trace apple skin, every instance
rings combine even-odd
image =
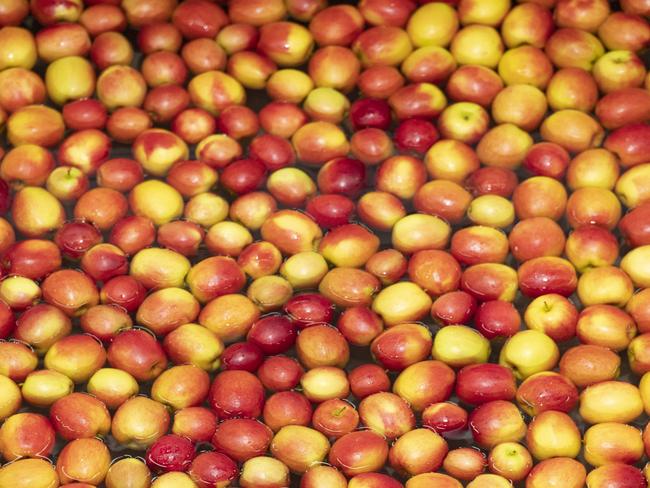
[[[562,295],[556,294],[544,294],[534,299],[527,307],[524,314],[524,321],[529,329],[538,330],[548,335],[556,341],[560,342],[569,340],[575,336],[578,317],[578,311],[574,304]]]
[[[274,436],[270,446],[270,450],[273,455],[288,466],[293,472],[302,474],[313,464],[321,462],[326,456],[330,446],[326,437],[321,433],[314,429],[308,427],[293,425],[282,427]]]
[[[539,217],[545,217],[557,221],[564,215],[566,207],[567,198],[567,194],[566,190],[560,182],[552,178],[544,176],[534,176],[521,182],[514,190],[512,198],[516,214],[519,219],[523,219]]]
[[[520,263],[535,258],[547,256],[560,256],[564,250],[566,241],[562,228],[553,220],[547,217],[533,217],[521,220],[511,229],[508,238],[510,250],[513,255]]]
[[[381,435],[391,441],[396,439],[404,435],[415,427],[415,418],[413,413],[408,404],[401,398],[393,393],[385,392],[379,392],[366,397],[359,403],[359,416],[362,423],[371,430]]]
[[[391,476],[380,473],[362,473],[351,478],[348,484],[348,488],[403,488],[404,485]],[[302,488],[309,488],[307,487],[301,487]]]
[[[348,379],[350,383],[350,388],[353,395],[360,400],[375,393],[389,391],[390,387],[390,380],[384,369],[377,365],[368,363],[358,366],[350,371],[348,375]]]
[[[380,435],[372,431],[356,431],[345,435],[337,440],[333,443],[329,452],[328,460],[331,465],[340,469],[346,476],[351,477],[360,474],[372,472],[376,471],[382,468],[388,458],[389,449],[385,439]]]
[[[606,347],[595,345],[583,344],[571,348],[564,352],[560,361],[559,366],[560,373],[572,381],[577,387],[582,388],[603,381],[613,380],[617,378],[620,370],[621,360],[618,355]]]
[[[88,438],[105,435],[110,431],[111,417],[104,403],[93,396],[83,393],[71,393],[53,403],[50,409],[50,419],[57,433],[64,439],[68,441],[80,438]]]
[[[529,44],[538,48],[542,48],[552,33],[554,28],[552,13],[544,5],[532,2],[515,6],[504,18],[501,28],[503,38],[507,47],[511,48],[523,44]]]
[[[26,413],[17,413],[7,418],[0,429],[0,438],[2,441],[2,447],[0,451],[4,459],[11,461],[24,457],[49,457],[53,452],[55,437],[55,431],[47,417],[39,414],[24,412]]]
[[[456,435],[465,431],[468,424],[468,414],[466,410],[456,404],[449,402],[437,402],[429,405],[422,412],[422,425],[433,430],[443,436],[452,438]]]
[[[295,391],[280,391],[270,395],[264,405],[263,416],[264,422],[273,432],[277,432],[282,428],[288,425],[296,425],[309,426],[313,415],[312,405],[305,396]],[[233,422],[232,427],[238,424]]]
[[[627,464],[619,463],[611,463],[597,468],[591,471],[587,476],[587,480],[588,486],[595,488],[602,488],[616,486],[635,488],[641,488],[647,485],[646,479],[641,470]]]
[[[464,101],[476,103],[486,108],[489,107],[494,99],[504,86],[503,82],[499,75],[493,70],[487,67],[476,65],[466,65],[459,68],[452,74],[448,81],[446,90],[450,98],[455,101],[460,102]]]
[[[104,365],[107,357],[106,351],[98,339],[89,335],[83,334],[73,334],[60,339],[52,345],[45,355],[44,364],[46,368],[65,374],[76,383],[81,383],[85,382],[98,370]]]
[[[637,332],[636,326],[631,316],[626,312],[615,306],[607,304],[596,304],[584,308],[579,314],[577,328],[577,334],[582,343],[602,346],[607,347],[616,352],[621,351],[627,348],[631,340],[636,336]]]
[[[209,402],[218,414],[220,418],[231,418],[236,416],[249,417],[257,417],[261,413],[264,402],[263,387],[260,381],[253,375],[246,371],[231,370],[220,373],[215,379],[212,385],[208,398]],[[246,395],[242,395],[242,391],[247,391]],[[223,386],[227,384],[227,388]]]
[[[134,329],[124,331],[117,335],[113,340],[108,349],[108,362],[114,367],[125,370],[134,376],[138,381],[145,381],[156,378],[167,367],[167,359],[164,350],[151,334],[143,330]]]
[[[395,283],[401,279],[407,271],[408,267],[408,262],[405,256],[400,252],[394,249],[386,249],[376,253],[367,261],[364,269],[379,279],[383,285],[387,286]]]
[[[503,400],[495,400],[481,405],[472,411],[469,418],[469,424],[474,441],[482,447],[489,449],[503,442],[517,442],[524,438],[526,431],[526,425],[521,414],[518,409],[513,403]]]
[[[545,488],[551,486],[561,486],[567,488],[580,488],[584,486],[587,474],[583,464],[573,459],[564,457],[558,457],[544,460],[534,466],[526,480],[526,488]]]
[[[457,375],[455,391],[460,400],[466,403],[474,405],[481,405],[488,402],[499,400],[511,400],[515,398],[515,394],[517,390],[515,378],[511,370],[501,365],[487,363],[466,366],[461,369]]]
[[[240,477],[239,482],[243,488],[280,488],[289,484],[290,475],[288,467],[282,462],[272,457],[260,456],[247,461],[243,464]]]
[[[602,266],[595,268],[591,268],[585,271],[580,278],[577,289],[578,296],[583,305],[587,306],[601,304],[610,304],[620,306],[624,306],[633,294],[634,286],[630,276],[621,268],[614,266]]]
[[[310,467],[303,475],[300,482],[300,488],[316,488],[322,486],[330,488],[347,488],[348,484],[346,479],[337,469],[330,466],[323,465]],[[361,483],[364,483],[360,480]]]
[[[557,457],[565,457],[576,458],[581,449],[581,434],[572,418],[567,413],[551,410],[547,410],[536,415],[530,423],[528,429],[526,436],[526,445],[535,459],[542,460]],[[554,441],[549,442],[549,436],[554,436]]]
[[[516,378],[522,380],[536,373],[551,370],[556,365],[560,355],[558,347],[555,342],[546,335],[541,332],[534,330],[525,330],[520,332],[509,338],[502,348],[499,359],[499,364],[511,368]]]
[[[338,438],[357,429],[359,422],[359,415],[356,409],[346,400],[335,398],[326,401],[318,405],[314,412],[312,419],[313,427],[330,438]]]
[[[596,467],[613,463],[619,463],[634,464],[641,459],[644,453],[644,443],[642,439],[641,431],[637,428],[629,425],[614,422],[598,424],[587,429],[584,434],[585,454],[585,458],[588,463]]]
[[[533,460],[531,455],[527,448],[518,443],[507,442],[499,444],[490,451],[487,459],[489,472],[498,473],[510,480],[514,482],[520,481],[525,479],[533,466]]]
[[[477,169],[470,174],[465,182],[467,187],[475,197],[478,196],[492,194],[507,198],[511,196],[519,183],[516,173],[512,170],[504,168],[494,167],[483,167]]]
[[[556,67],[560,68],[575,67],[590,71],[593,65],[598,58],[604,54],[604,47],[598,38],[588,32],[573,28],[562,28],[557,30],[551,35],[546,44],[545,49],[546,54]]]
[[[650,164],[640,164],[631,168],[624,172],[616,183],[615,191],[620,201],[629,208],[632,209],[646,202],[650,201],[650,193],[646,184],[644,184],[645,180],[645,176],[650,170]]]
[[[461,288],[473,296],[480,302],[495,300],[513,301],[517,291],[517,283],[516,272],[511,268],[503,264],[497,263],[483,263],[471,266],[465,269],[461,278]]]
[[[431,316],[436,322],[442,326],[446,325],[468,323],[474,315],[477,307],[476,299],[468,293],[463,291],[452,291],[442,295],[435,300],[431,308]]]
[[[344,336],[338,329],[326,324],[317,324],[306,328],[299,334],[295,342],[297,355],[301,362],[306,368],[311,369],[316,367],[329,366],[345,367],[348,362],[350,353],[348,344]],[[248,337],[250,342],[251,337],[260,321],[252,326]],[[275,353],[268,348],[261,347],[266,354]],[[260,320],[268,320],[269,316]]]
[[[411,478],[405,483],[405,488],[425,488],[431,486],[435,486],[439,488],[462,488],[462,484],[454,478],[445,474],[437,473],[422,473]]]
[[[75,481],[93,483],[101,483],[104,479],[110,466],[111,456],[108,448],[101,440],[94,438],[87,438],[73,440],[62,449],[58,456],[56,466],[57,472],[62,483],[66,483]]]
[[[576,268],[578,272],[583,272],[591,267],[598,266],[610,266],[614,264],[619,256],[619,251],[618,242],[613,233],[601,227],[593,225],[586,225],[577,228],[569,234],[566,242],[565,253],[567,257]],[[623,226],[619,223],[619,227],[624,234]],[[633,220],[632,216],[628,221]]]
[[[628,123],[618,128],[610,133],[605,140],[604,147],[614,153],[620,158],[622,168],[628,168],[645,162],[644,154],[647,154],[647,140],[650,133],[650,124],[644,123]]]
[[[431,360],[416,363],[408,367],[399,374],[393,385],[393,392],[401,397],[410,404],[412,409],[418,412],[421,411],[430,404],[444,401],[448,399],[452,393],[455,377],[454,371],[448,366],[441,361]],[[422,385],[427,385],[425,389]]]
[[[409,261],[408,273],[411,280],[433,296],[438,296],[458,289],[462,272],[459,264],[453,256],[445,251],[433,250],[423,250],[417,252],[412,255]]]
[[[531,416],[534,416],[549,410],[553,410],[568,413],[574,408],[578,401],[578,391],[575,385],[566,377],[560,374],[553,372],[540,372],[529,377],[521,383],[517,390],[516,399],[521,409]]]
[[[650,40],[650,29],[641,16],[633,13],[621,12],[614,12],[598,27],[598,36],[608,50],[627,50],[636,52],[643,48]]]
[[[650,306],[649,308],[650,293],[644,289],[639,291],[632,296],[626,305],[626,311],[634,320],[640,333],[650,332]]]
[[[419,428],[407,432],[394,442],[389,451],[389,462],[391,466],[399,472],[411,476],[434,471],[440,468],[448,452],[448,446],[446,441],[438,434],[426,428]],[[417,450],[414,446],[418,446]]]
[[[554,110],[560,110],[571,109],[589,112],[593,110],[599,100],[598,86],[591,73],[579,67],[567,67],[558,70],[551,78],[546,90],[549,106]]]
[[[487,465],[487,461],[485,455],[477,449],[465,447],[461,447],[449,451],[445,457],[443,463],[444,470],[457,479],[465,481],[470,481],[474,479],[485,471]]]
[[[557,179],[563,179],[570,161],[570,155],[566,150],[557,144],[545,142],[541,142],[533,145],[526,155],[522,165],[533,175],[542,176],[548,176]]]
[[[481,334],[490,340],[501,337],[511,337],[519,331],[521,324],[521,318],[519,313],[511,302],[500,300],[490,300],[482,303],[478,308],[474,317],[474,326]]]
[[[586,113],[573,109],[566,109],[555,112],[545,119],[540,128],[540,133],[543,140],[556,143],[563,147],[568,151],[573,153],[577,153],[600,145],[604,137],[604,130],[598,121]],[[570,132],[563,130],[569,123],[576,129]]]
[[[143,488],[150,485],[151,479],[151,475],[150,471],[146,465],[142,460],[132,457],[128,457],[112,463],[107,473],[105,481],[107,488],[117,488],[121,483],[128,482],[132,483],[132,488]]]
[[[629,243],[634,247],[636,247],[650,244],[650,202],[646,202],[628,211],[619,222],[618,227]]]
[[[590,386],[583,390],[580,396],[579,414],[587,423],[592,424],[608,422],[630,423],[643,413],[644,408],[639,388],[632,384],[613,380],[599,383]]]
[[[520,266],[517,272],[519,287],[524,295],[534,298],[550,293],[556,293],[565,296],[569,296],[576,290],[578,283],[576,272],[572,264],[568,261],[562,258],[556,257],[539,257],[527,261]]]
[[[601,123],[607,129],[614,130],[629,124],[637,124],[646,121],[650,116],[650,92],[641,88],[631,87],[612,91],[600,99],[597,104],[595,112]]]
[[[225,454],[237,462],[244,462],[254,457],[262,455],[267,452],[273,436],[271,429],[257,420],[249,419],[230,419],[222,422],[218,425],[213,437],[212,442],[217,451]]]
[[[297,360],[283,356],[274,356],[266,358],[257,371],[257,375],[265,388],[271,391],[282,392],[290,390],[296,387],[305,373],[305,371]],[[300,401],[298,406],[303,406],[304,400]]]

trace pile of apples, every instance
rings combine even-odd
[[[646,488],[650,479],[650,201],[650,78],[641,55],[650,45],[650,0],[621,0],[615,7],[606,0],[447,0],[362,0],[331,5],[319,0],[0,0],[0,488],[290,488]]]

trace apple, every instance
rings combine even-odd
[[[526,488],[539,488],[560,484],[569,488],[579,488],[584,486],[587,474],[583,464],[573,459],[564,457],[545,459],[534,466],[526,480]]]
[[[29,403],[38,407],[49,407],[58,400],[70,394],[74,389],[74,383],[66,376],[55,371],[45,370],[40,370],[29,373],[22,384],[20,391],[23,399]],[[17,411],[14,403],[16,399],[8,394],[6,401],[3,405],[1,417],[5,418],[8,417]],[[7,385],[7,392],[11,391],[11,379],[7,377],[7,381],[3,380]]]
[[[620,173],[619,163],[616,156],[611,152],[605,149],[599,148],[585,150],[574,157],[568,165],[566,179],[568,187],[573,190],[585,187],[596,187],[608,189],[614,188]]]
[[[121,483],[131,483],[133,488],[143,488],[150,485],[151,479],[151,474],[145,463],[138,458],[130,457],[126,457],[111,464],[106,476],[105,481],[107,488],[115,488],[119,487]]]
[[[501,78],[493,69],[477,64],[467,64],[469,65],[460,66],[450,77],[447,84],[446,91],[451,99],[458,102],[462,101],[473,102],[478,104],[486,108],[490,105],[496,96],[503,89],[504,84]]]
[[[491,128],[481,139],[476,148],[476,152],[478,156],[487,166],[498,167],[509,169],[516,169],[522,162],[527,152],[533,144],[532,137],[525,131],[511,123],[504,123]],[[543,128],[546,121],[542,124]]]
[[[541,49],[533,46],[519,46],[505,51],[498,64],[498,72],[506,85],[527,84],[540,89],[545,89],[549,81],[553,74],[553,66],[550,60]]]
[[[495,400],[481,405],[471,412],[469,420],[469,424],[474,441],[480,446],[489,449],[503,442],[516,442],[523,439],[526,434],[526,425],[521,414],[518,409],[513,403],[502,400]]]
[[[514,482],[524,480],[533,467],[533,460],[531,455],[527,448],[518,443],[512,442],[506,442],[497,445],[490,450],[487,460],[489,472],[500,474],[500,475]]]
[[[434,340],[432,354],[433,358],[441,361],[453,367],[461,367],[473,364],[487,363],[491,350],[489,340],[484,337],[481,333],[470,327],[461,325],[450,325],[443,328],[435,335]]]
[[[389,440],[393,440],[406,434],[415,428],[415,417],[410,407],[404,400],[394,393],[384,392],[380,392],[365,397],[359,404],[359,416],[362,423],[372,431],[377,433]]]
[[[105,478],[110,467],[111,457],[108,447],[101,440],[94,438],[83,438],[74,440],[68,443],[61,451],[57,459],[56,466],[57,473],[62,483],[66,483],[76,481],[83,483],[101,483]]]
[[[2,447],[0,451],[4,459],[10,461],[14,461],[23,457],[47,457],[53,452],[55,437],[55,432],[51,423],[48,418],[40,414],[24,412],[11,415],[5,420],[0,428],[0,438],[2,441]]]
[[[431,404],[422,411],[422,423],[424,427],[430,428],[444,437],[452,438],[459,434],[464,433],[467,428],[468,420],[468,414],[466,410],[456,404],[449,402],[437,402]]]
[[[515,397],[516,387],[515,378],[511,370],[503,366],[489,363],[469,365],[461,368],[457,375],[456,386],[455,391],[460,400],[469,404],[478,405],[492,401],[501,400],[511,400]]]
[[[439,83],[447,80],[452,73],[456,70],[457,64],[450,52],[443,47],[430,45],[421,47],[414,50],[403,62],[401,67],[402,71],[408,80],[415,83],[420,82]]]
[[[579,413],[584,420],[591,424],[606,422],[619,422],[624,423],[631,422],[643,413],[643,405],[638,387],[632,384],[613,380],[599,383],[588,387],[581,393]]]
[[[512,8],[505,16],[501,25],[501,34],[507,47],[511,48],[524,44],[529,44],[538,48],[543,48],[553,31],[553,20],[552,13],[540,3],[531,2],[518,5]]]
[[[586,430],[584,435],[585,451],[585,460],[591,465],[596,467],[613,463],[619,463],[634,464],[643,456],[644,450],[644,444],[642,439],[640,430],[632,426],[614,422],[597,424]],[[624,444],[620,441],[625,438]]]
[[[434,471],[440,468],[448,452],[447,442],[438,434],[426,428],[422,428],[409,431],[396,440],[389,450],[389,462],[392,467],[399,472],[414,476],[420,474]],[[414,446],[419,446],[415,450]]]
[[[450,47],[450,51],[459,64],[464,65],[477,65],[489,68],[496,68],[503,53],[504,49],[503,43],[499,34],[494,28],[487,25],[480,25],[470,25],[459,30],[453,37]]]
[[[346,476],[350,477],[364,473],[374,472],[382,468],[388,457],[389,449],[385,439],[380,435],[372,431],[358,431],[347,434],[338,439],[333,443],[329,452],[328,459],[329,463],[335,467],[339,468]]]
[[[578,319],[578,311],[574,304],[562,295],[552,293],[539,296],[532,301],[527,307],[524,314],[524,320],[528,329],[537,330],[543,332],[549,336],[554,340],[559,342],[569,340],[575,336]]]
[[[480,165],[477,155],[471,147],[459,141],[451,140],[441,140],[439,141],[433,141],[427,148],[424,160],[427,171],[432,178],[452,181],[456,183],[461,183],[465,181],[467,177],[476,173]],[[406,123],[404,121],[400,127]]]
[[[279,488],[288,484],[290,478],[289,469],[286,464],[272,457],[260,456],[251,459],[245,462],[242,467],[240,475],[239,482],[243,488]]]
[[[594,63],[592,72],[595,80],[602,92],[607,93],[624,88],[638,87],[643,84],[645,77],[645,68],[642,61],[637,55],[629,51],[622,50],[618,51],[611,51],[603,55]]]
[[[305,396],[295,391],[280,391],[270,395],[264,405],[263,416],[264,423],[274,432],[278,431],[282,428],[288,425],[296,425],[309,426],[313,415],[312,405]]]
[[[650,166],[646,164],[639,164],[626,171],[619,179],[616,184],[615,191],[619,199],[629,208],[634,208],[650,200],[647,189],[643,183],[644,179],[644,175],[648,172]]]
[[[591,267],[606,266],[610,266],[614,264],[619,256],[618,243],[615,236],[608,230],[594,225],[587,225],[578,228],[569,234],[566,242],[565,253],[569,259],[579,272],[583,272]],[[621,228],[622,224],[618,226]]]
[[[546,93],[549,105],[552,109],[557,110],[573,109],[588,112],[594,109],[598,101],[598,86],[591,73],[579,67],[566,67],[558,70],[551,78],[546,89]]]
[[[548,217],[532,217],[523,219],[513,226],[508,238],[510,250],[513,256],[520,262],[546,256],[560,256],[565,248],[566,240],[563,229],[552,219]]]
[[[612,12],[598,28],[598,36],[608,50],[627,50],[636,52],[643,48],[650,36],[650,31],[647,25],[639,15],[631,13],[621,12]]]
[[[330,399],[318,405],[313,414],[312,421],[314,428],[330,438],[338,438],[356,429],[359,422],[359,415],[354,407],[345,400],[337,399]]]
[[[46,368],[59,372],[67,376],[76,383],[84,383],[98,370],[103,366],[107,358],[107,354],[100,342],[92,336],[83,334],[74,334],[62,338],[55,342],[49,349],[45,355],[44,364]]]
[[[362,399],[372,394],[390,390],[390,381],[384,369],[377,365],[369,363],[358,366],[350,371],[348,377],[352,394],[358,399]]]
[[[557,364],[560,354],[557,346],[553,340],[543,333],[536,330],[527,330],[519,332],[509,339],[504,345],[501,351],[499,359],[500,364],[513,370],[515,377],[523,380],[536,373],[550,370]]]
[[[86,387],[87,391],[105,404],[109,408],[114,409],[118,407],[127,400],[135,395],[139,392],[139,386],[135,378],[125,371],[119,369],[109,368],[102,368],[94,373],[89,379]]]
[[[482,474],[485,470],[487,463],[485,455],[477,449],[465,447],[460,447],[449,451],[445,457],[443,463],[444,470],[457,479],[468,481],[474,480],[478,476]]]
[[[587,477],[588,483],[597,488],[613,483],[625,483],[631,486],[640,487],[646,483],[645,475],[639,469],[629,465],[621,463],[615,463],[597,468],[590,472]]]
[[[492,116],[497,124],[511,123],[527,131],[533,131],[539,126],[546,114],[548,106],[546,98],[543,92],[534,86],[526,84],[512,84],[505,88],[494,98],[492,106]],[[524,164],[528,161],[529,155],[527,154]]]
[[[348,484],[346,479],[337,469],[330,466],[322,465],[317,465],[308,469],[301,478],[300,485],[301,488],[313,488],[321,486],[325,486],[331,488],[346,488]],[[364,483],[360,479],[359,483]]]
[[[270,445],[270,451],[278,460],[282,462],[292,471],[301,474],[305,472],[310,466],[324,460],[330,448],[329,442],[323,434],[314,429],[308,427],[295,425],[289,425],[280,429],[273,438]]]
[[[414,364],[408,367],[399,374],[393,384],[393,392],[401,397],[411,405],[411,408],[418,412],[422,411],[429,405],[447,400],[451,395],[455,378],[455,374],[453,370],[441,361],[433,360],[426,360]]]

